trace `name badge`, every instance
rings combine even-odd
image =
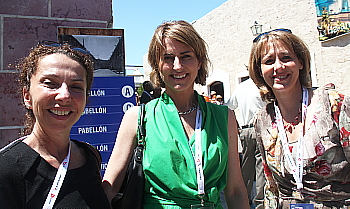
[[[314,209],[314,205],[312,204],[302,203],[298,203],[296,204],[290,204],[290,209]]]

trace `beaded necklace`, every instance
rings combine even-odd
[[[195,106],[195,103],[194,106],[187,111],[182,112],[178,111],[178,114],[181,115],[185,115],[189,114],[198,108]]]
[[[299,122],[299,118],[301,114],[301,108],[299,108],[298,112],[295,117],[293,122],[286,122],[284,119],[284,126],[285,130],[289,130],[287,131],[292,132],[293,129],[295,129],[295,127]]]

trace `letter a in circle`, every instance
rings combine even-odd
[[[128,98],[132,97],[134,94],[134,89],[130,86],[126,85],[128,86],[124,86],[122,89],[122,93],[123,97]]]

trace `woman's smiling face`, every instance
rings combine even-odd
[[[172,91],[182,91],[190,89],[193,92],[193,88],[194,82],[198,74],[200,68],[200,64],[194,51],[188,46],[182,43],[177,41],[170,38],[164,38],[164,44],[165,48],[161,56],[159,64],[160,73],[163,80],[165,84],[166,89]]]
[[[48,131],[52,132],[57,131],[69,131],[74,124],[80,117],[84,109],[86,102],[86,90],[87,86],[86,81],[86,70],[76,61],[62,54],[52,54],[44,57],[39,60],[37,69],[31,78],[31,83],[29,91],[24,89],[23,94],[25,104],[32,109],[36,120],[35,127],[39,127],[42,131]]]
[[[261,62],[261,72],[264,79],[267,84],[271,87],[274,92],[277,91],[285,90],[299,86],[300,86],[299,74],[299,70],[303,68],[303,66],[293,51],[289,50],[286,46],[278,42],[274,43],[270,42],[267,45],[262,55]]]

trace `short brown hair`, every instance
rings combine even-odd
[[[197,76],[194,83],[205,85],[208,72],[208,65],[210,62],[207,53],[207,49],[205,41],[204,41],[189,22],[181,20],[179,21],[175,21],[165,22],[157,27],[152,38],[149,46],[148,57],[148,61],[152,69],[150,75],[150,79],[155,86],[165,87],[163,80],[162,80],[158,69],[162,51],[165,49],[164,44],[164,38],[170,38],[180,42],[188,46],[193,50],[201,64],[201,66]]]
[[[88,97],[93,80],[93,71],[94,69],[93,64],[88,53],[84,54],[81,50],[79,51],[71,47],[67,44],[64,44],[55,46],[45,45],[40,44],[31,50],[28,56],[22,59],[16,67],[20,71],[19,78],[20,87],[19,91],[21,96],[24,88],[29,91],[30,87],[30,81],[32,76],[36,73],[40,59],[48,55],[53,54],[62,54],[78,62],[86,71],[86,80],[87,86],[86,91],[87,97]],[[25,128],[22,134],[25,135],[30,134],[33,128],[35,121],[35,117],[32,109],[26,109],[25,122]]]
[[[265,50],[269,43],[281,43],[294,53],[302,64],[303,68],[300,70],[299,79],[302,86],[307,87],[311,87],[310,67],[310,63],[311,59],[309,50],[305,43],[298,37],[290,32],[279,30],[274,30],[263,35],[255,42],[253,43],[249,60],[249,74],[251,78],[254,82],[259,88],[261,92],[262,99],[269,101],[275,100],[275,96],[270,86],[267,84],[262,76],[261,67],[261,62],[263,51]]]

